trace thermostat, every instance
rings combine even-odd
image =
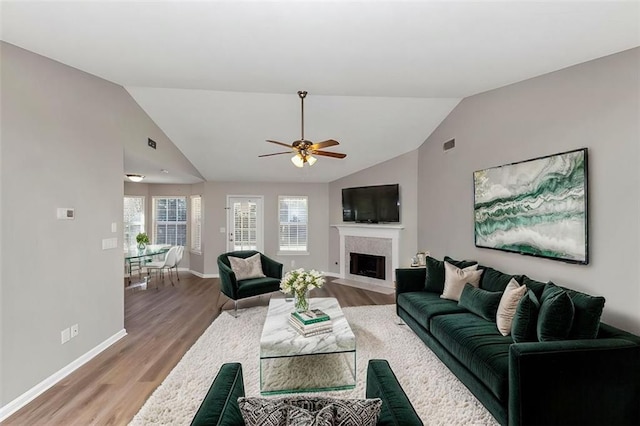
[[[63,220],[71,220],[75,218],[75,213],[73,208],[57,208],[57,218]]]

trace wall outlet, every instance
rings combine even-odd
[[[78,324],[73,324],[70,329],[71,337],[72,338],[76,337],[79,333],[79,329]]]
[[[67,328],[61,331],[61,343],[63,344],[69,341],[70,339],[70,330],[71,329]]]

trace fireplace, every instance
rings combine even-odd
[[[384,256],[372,255],[359,253],[350,252],[350,274],[374,278],[382,280],[386,280],[385,267],[386,260]]]

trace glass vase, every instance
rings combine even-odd
[[[307,291],[301,292],[295,292],[294,297],[294,301],[295,311],[298,312],[303,312],[309,310],[309,294],[308,289]]]

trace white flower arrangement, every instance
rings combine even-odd
[[[324,285],[325,280],[322,274],[315,270],[306,271],[302,268],[301,268],[287,272],[282,279],[280,285],[280,290],[284,293],[294,295],[298,297],[303,297],[307,291],[313,288],[320,288]]]

